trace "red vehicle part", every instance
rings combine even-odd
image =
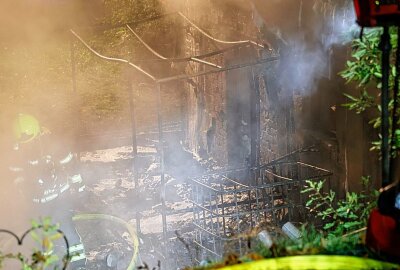
[[[354,0],[354,4],[357,17],[357,22],[360,26],[365,27],[383,26],[396,25],[400,25],[400,0]]]
[[[380,253],[386,254],[396,258],[400,258],[400,233],[396,226],[396,220],[392,217],[381,214],[378,209],[374,209],[371,213],[368,226],[367,237],[367,243],[369,247]]]

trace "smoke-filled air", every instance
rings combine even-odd
[[[360,1],[337,0],[1,0],[0,8],[0,269],[15,270],[66,269],[70,270],[197,269],[315,269],[343,269],[351,265],[360,269],[398,269],[400,192],[396,184],[397,152],[400,142],[396,87],[397,13],[388,15],[397,1],[370,1],[370,6],[355,10]],[[389,74],[385,75],[384,31],[391,44]],[[362,24],[371,26],[360,40]],[[385,191],[378,189],[392,183]]]

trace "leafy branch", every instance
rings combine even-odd
[[[362,177],[363,189],[360,193],[348,192],[343,200],[337,200],[336,192],[332,191],[326,192],[323,191],[325,180],[315,182],[313,181],[306,181],[306,186],[302,193],[308,193],[308,201],[306,202],[306,206],[312,214],[318,218],[324,223],[323,228],[325,230],[332,236],[339,236],[361,228],[367,224],[367,220],[370,212],[376,205],[376,200],[379,192],[375,190],[371,192],[370,181],[369,177]]]
[[[382,85],[381,58],[381,52],[379,48],[380,38],[382,30],[378,28],[374,28],[365,32],[363,39],[355,39],[352,44],[352,60],[347,61],[345,69],[338,74],[345,79],[347,83],[356,83],[356,87],[360,89],[360,96],[355,96],[345,93],[344,96],[348,98],[348,102],[342,105],[350,110],[354,110],[358,115],[369,109],[373,110],[377,116],[368,122],[376,129],[380,128],[381,124],[381,120],[379,116],[381,111],[379,95],[375,97],[368,92],[373,88],[381,89]],[[393,48],[391,58],[392,67],[389,79],[389,88],[393,89],[396,75],[395,60],[395,54],[397,47],[397,31],[394,27],[390,29],[391,44]],[[392,154],[395,155],[400,147],[400,128],[395,131],[395,137],[390,139],[392,142]],[[381,135],[378,139],[372,142],[371,150],[380,150],[381,140]],[[389,106],[389,112],[393,115],[394,99],[400,97],[392,97]],[[392,118],[389,126],[393,126]],[[400,115],[399,110],[395,114]]]
[[[37,245],[29,256],[25,255],[20,252],[16,253],[5,253],[0,249],[0,269],[2,269],[6,260],[16,260],[20,262],[22,270],[42,270],[51,268],[54,269],[59,269],[59,263],[61,263],[65,266],[70,258],[67,254],[62,259],[54,253],[54,241],[64,238],[64,234],[59,229],[59,225],[52,224],[51,218],[46,218],[38,222],[36,221],[32,221],[32,227],[27,232]],[[18,245],[22,245],[24,239],[24,235],[21,239],[16,239],[19,241]]]

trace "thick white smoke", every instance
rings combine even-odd
[[[350,1],[341,2],[316,0],[314,1],[289,1],[286,3],[279,2],[275,3],[282,11],[286,10],[283,6],[287,5],[287,9],[291,6],[296,5],[297,14],[293,12],[294,17],[288,17],[290,27],[285,26],[279,19],[272,18],[271,9],[262,9],[262,4],[255,5],[252,1],[253,15],[254,23],[263,31],[267,31],[269,35],[273,39],[277,39],[274,43],[275,49],[279,50],[281,57],[279,68],[279,80],[282,88],[291,91],[297,91],[305,95],[312,93],[316,85],[316,81],[324,77],[329,79],[333,76],[331,69],[332,51],[335,46],[345,45],[350,42],[358,28],[355,22],[355,15],[352,2]]]

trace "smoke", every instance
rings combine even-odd
[[[252,3],[254,20],[267,41],[271,42],[274,48],[280,52],[281,57],[278,69],[278,79],[282,89],[299,92],[303,95],[307,95],[311,93],[315,90],[316,82],[323,77],[331,79],[333,75],[331,70],[331,66],[333,54],[332,52],[335,46],[342,46],[348,44],[353,37],[356,28],[354,11],[351,1],[324,1],[320,0],[310,1],[300,1],[276,2],[275,6],[271,4],[266,9],[260,1],[254,0]],[[276,13],[280,14],[284,19],[276,17]]]
[[[161,144],[158,140],[155,115],[157,108],[154,89],[135,89],[136,115],[138,132],[146,134],[138,136],[139,156],[138,162],[141,189],[133,194],[132,148],[126,146],[131,144],[129,120],[129,113],[126,88],[121,87],[122,75],[116,73],[112,79],[105,63],[92,56],[76,42],[78,62],[78,90],[85,98],[82,105],[71,102],[72,92],[69,37],[66,33],[71,26],[90,23],[99,15],[100,8],[80,3],[86,1],[13,1],[0,2],[0,24],[8,26],[0,29],[0,52],[4,63],[0,77],[2,111],[0,144],[3,150],[12,146],[13,138],[4,135],[11,132],[10,125],[15,114],[24,112],[35,114],[43,125],[48,128],[56,135],[70,132],[73,127],[80,124],[76,116],[79,111],[86,118],[86,125],[79,132],[89,136],[79,138],[86,148],[82,173],[92,195],[93,201],[87,201],[90,209],[85,210],[106,213],[133,220],[137,211],[142,210],[152,219],[160,219],[156,204],[160,203],[160,167],[156,165]],[[287,6],[278,0],[242,1],[217,0],[213,1],[190,0],[190,15],[197,15],[196,22],[208,16],[211,7],[219,7],[222,11],[240,8],[253,15],[254,23],[268,42],[281,53],[277,76],[282,89],[312,93],[319,78],[332,76],[330,69],[331,49],[337,45],[346,44],[349,40],[346,34],[355,21],[350,5],[336,5],[331,1],[301,1],[288,1],[292,6]],[[164,117],[166,136],[165,162],[168,182],[167,199],[173,202],[182,189],[181,180],[187,176],[201,174],[203,169],[181,145],[185,135],[172,132],[168,124],[187,120],[188,115],[180,115],[184,109],[176,105],[189,92],[181,84],[165,87],[163,94],[163,108],[160,114]],[[189,104],[194,110],[185,112],[203,116],[192,120],[201,128],[190,130],[194,136],[202,137],[213,132],[212,118],[218,120],[217,133],[226,128],[224,105],[225,93],[215,94],[224,87],[220,77],[207,83],[201,84],[204,78],[192,81],[196,88],[190,89],[196,95],[204,95],[203,100],[197,99],[200,104]],[[25,200],[29,200],[18,195],[11,176],[6,173],[8,163],[5,157],[1,162],[3,170],[0,176],[7,180],[0,183],[2,198],[1,213],[6,217],[11,217],[13,212],[19,212],[19,219],[2,219],[0,227],[13,228],[18,222],[18,228],[27,228],[30,218],[37,218],[37,214]],[[186,14],[188,0],[164,0],[166,11],[182,11]],[[228,21],[223,24],[215,23],[211,32],[220,37],[234,37]],[[146,219],[144,226],[151,232],[160,231],[160,221],[152,223]],[[164,37],[171,36],[169,30],[155,35],[160,46],[165,48]],[[70,210],[74,206],[67,200],[63,209],[50,209],[54,214]],[[72,144],[55,139],[60,148],[70,148]],[[218,150],[226,151],[224,142],[218,141]],[[100,96],[99,92],[106,93],[99,104],[96,99]],[[104,120],[105,115],[114,113],[115,117]],[[91,109],[101,112],[93,116]],[[107,42],[99,39],[100,46]],[[112,90],[119,94],[108,95]],[[4,156],[8,156],[11,152],[4,151]],[[13,210],[8,206],[13,201]],[[218,81],[221,85],[211,85]],[[120,69],[111,69],[117,73]]]
[[[42,205],[33,203],[33,198],[38,184],[33,177],[16,178],[22,174],[26,176],[33,172],[15,173],[10,171],[10,167],[20,165],[26,169],[28,161],[43,157],[37,151],[36,156],[19,156],[13,148],[16,141],[12,127],[14,121],[19,113],[31,114],[38,118],[41,127],[45,128],[55,136],[62,135],[56,140],[44,140],[43,144],[55,144],[55,148],[64,148],[68,151],[75,146],[70,142],[65,142],[61,137],[71,133],[71,127],[75,116],[71,111],[71,68],[69,60],[69,42],[67,30],[73,25],[80,24],[87,20],[84,14],[87,10],[80,9],[75,5],[77,1],[13,0],[0,1],[0,55],[1,59],[0,72],[0,146],[2,157],[0,161],[0,228],[11,230],[19,235],[30,227],[32,218],[38,221],[40,217],[50,216],[54,217],[54,222],[61,222],[57,214],[64,213],[67,217],[71,208],[70,200],[63,200],[65,208],[57,207],[44,211]],[[0,239],[0,248],[2,252],[8,252],[7,237],[1,234]]]
[[[314,0],[310,1],[302,0],[271,0],[267,1],[257,0],[215,1],[191,1],[190,6],[184,0],[175,0],[173,1],[163,1],[164,6],[167,11],[173,11],[190,12],[194,6],[198,14],[217,8],[228,13],[232,10],[239,8],[245,13],[250,11],[254,24],[259,30],[262,38],[281,54],[281,58],[278,69],[278,79],[282,89],[299,92],[303,95],[309,95],[315,90],[316,82],[322,78],[332,79],[332,61],[334,47],[347,45],[354,37],[358,30],[352,1],[346,0],[335,1],[331,0]],[[210,25],[208,31],[215,32],[220,38],[230,31],[222,23],[217,26]],[[204,16],[192,14],[199,20]]]
[[[330,7],[331,12],[329,17],[328,15],[327,25],[328,29],[332,29],[331,34],[329,34],[324,44],[327,49],[335,45],[343,45],[347,44],[352,41],[359,30],[359,26],[356,24],[356,20],[353,2],[351,1],[345,1],[343,5],[335,6]]]

